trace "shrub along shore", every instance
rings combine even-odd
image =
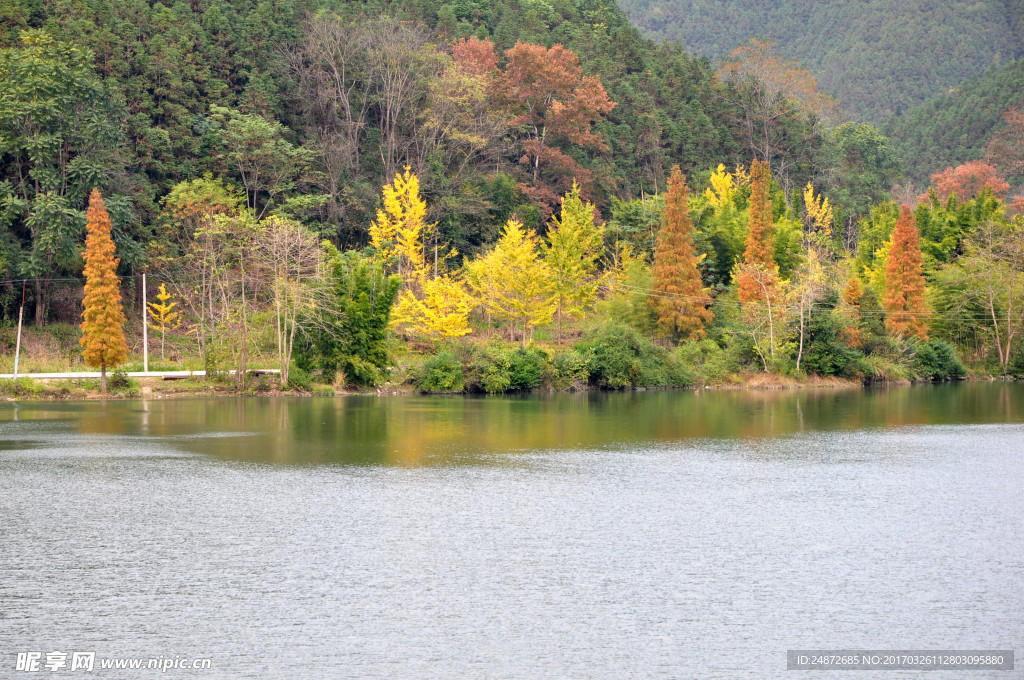
[[[988,380],[997,376],[965,369],[940,343],[904,348],[903,361],[886,364],[887,374],[869,373],[870,365],[861,366],[862,373],[843,376],[791,375],[750,370],[711,340],[669,348],[655,343],[626,326],[613,323],[586,334],[560,350],[536,344],[526,347],[497,339],[484,344],[469,341],[453,342],[436,352],[405,352],[378,386],[355,387],[338,382],[325,383],[320,376],[298,368],[292,369],[287,388],[282,388],[274,375],[251,376],[244,391],[238,391],[235,378],[225,373],[209,377],[170,380],[128,377],[127,373],[143,370],[142,361],[138,356],[109,375],[107,399],[154,399],[191,397],[379,395],[552,393],[597,390],[700,389],[855,389],[862,386],[950,380]],[[58,325],[42,329],[26,328],[27,356],[21,357],[20,373],[90,371],[76,356],[75,328]],[[0,380],[0,398],[9,401],[103,399],[98,378],[35,379]],[[173,362],[151,358],[150,371],[202,370],[197,357]],[[0,358],[0,372],[11,372],[13,359],[6,351]],[[8,342],[12,329],[0,329],[0,349]],[[174,356],[183,343],[174,342]]]

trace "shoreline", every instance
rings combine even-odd
[[[87,401],[140,399],[149,400],[201,398],[276,397],[338,397],[361,396],[397,397],[430,396],[465,397],[498,396],[481,392],[423,393],[411,385],[397,385],[366,389],[338,389],[325,385],[318,385],[311,391],[257,387],[238,392],[232,384],[205,380],[167,380],[151,377],[132,378],[132,385],[103,394],[89,383],[93,378],[19,378],[15,387],[11,378],[0,380],[0,402],[31,402],[83,400]],[[934,381],[886,380],[868,382],[861,379],[811,376],[802,379],[768,373],[734,375],[729,382],[703,385],[614,389],[586,386],[563,390],[544,388],[506,393],[520,395],[547,395],[559,393],[604,392],[635,392],[689,390],[697,392],[706,390],[715,391],[779,392],[798,390],[845,390],[958,382],[1014,382],[1017,378],[973,375],[961,380]]]

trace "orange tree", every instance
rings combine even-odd
[[[127,359],[128,351],[123,328],[125,321],[118,278],[116,272],[119,261],[115,256],[115,247],[111,237],[111,222],[99,190],[92,189],[87,214],[87,231],[84,273],[86,277],[83,320],[81,327],[83,334],[80,343],[83,348],[83,357],[86,363],[101,370],[101,391],[106,394],[106,368],[119,366]]]
[[[919,237],[916,221],[909,208],[905,204],[895,225],[885,271],[885,292],[883,300],[886,313],[886,327],[889,333],[903,337],[915,336],[921,339],[927,339],[928,327],[926,319],[929,310],[925,301],[925,283]]]
[[[775,361],[775,352],[781,334],[776,334],[776,328],[781,319],[780,303],[784,293],[779,277],[779,270],[773,255],[774,231],[769,193],[771,180],[770,164],[755,159],[750,167],[751,193],[749,205],[749,225],[742,260],[737,264],[734,273],[745,322],[750,330],[755,348],[767,372],[768,357]]]
[[[653,271],[654,294],[649,299],[662,331],[674,338],[697,340],[705,336],[704,326],[712,320],[713,314],[707,307],[712,303],[702,283],[693,240],[693,227],[688,210],[688,187],[679,167],[675,165],[669,177],[661,228],[658,234]]]

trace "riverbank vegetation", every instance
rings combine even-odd
[[[20,372],[77,369],[86,202],[93,187],[103,193],[125,305],[127,362],[140,369],[143,323],[151,329],[151,367],[203,369],[241,390],[411,389],[434,393],[641,388],[742,384],[755,375],[778,375],[780,383],[827,377],[862,382],[955,379],[968,375],[1015,375],[1024,369],[1018,336],[1024,323],[1023,225],[1001,169],[979,161],[936,174],[924,195],[888,191],[900,179],[900,162],[876,128],[851,122],[831,127],[830,104],[799,65],[776,58],[767,44],[754,41],[716,73],[708,62],[642,39],[613,5],[567,5],[558,12],[512,4],[470,11],[426,4],[380,15],[371,6],[262,5],[245,15],[240,1],[201,11],[186,5],[104,9],[102,18],[65,5],[28,13],[18,37],[5,27],[0,62],[10,77],[0,85],[0,127],[4,132],[0,305],[0,361],[12,369],[18,311],[28,309]],[[123,39],[139,50],[133,58],[109,47]],[[251,368],[279,368],[279,377],[248,377]],[[146,305],[138,275],[147,273]]]

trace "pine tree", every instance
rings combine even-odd
[[[711,299],[705,290],[697,265],[699,260],[696,254],[693,239],[693,226],[689,216],[688,199],[688,187],[679,167],[675,165],[668,181],[661,227],[658,234],[653,270],[653,294],[650,298],[650,303],[656,315],[659,328],[665,333],[675,338],[700,339],[705,335],[704,327],[714,316],[709,308]]]
[[[84,273],[86,277],[81,345],[86,363],[101,370],[101,391],[106,394],[106,368],[119,366],[127,359],[128,351],[123,328],[125,321],[118,278],[115,272],[120,261],[115,256],[115,246],[111,237],[111,222],[98,189],[92,189],[87,214],[87,231]]]
[[[918,231],[915,219],[908,206],[904,205],[894,228],[885,271],[885,292],[883,301],[886,312],[886,328],[889,333],[903,337],[915,336],[921,339],[927,339],[928,324],[925,318],[928,308],[924,298],[925,284]]]

